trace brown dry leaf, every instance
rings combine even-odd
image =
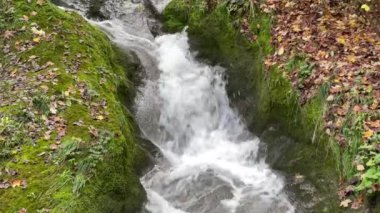
[[[367,121],[366,123],[369,127],[374,128],[380,128],[380,120],[375,120],[377,121]]]
[[[3,35],[3,36],[5,39],[9,39],[13,37],[14,37],[14,35],[15,31],[12,31],[6,30]]]
[[[358,209],[362,206],[362,202],[359,201],[361,200],[356,200],[352,203],[351,208],[354,209]]]
[[[17,180],[13,180],[11,181],[11,185],[14,189],[16,187],[20,187],[22,184],[22,180],[16,179]]]
[[[54,151],[58,149],[58,145],[54,143],[55,144],[51,144],[50,147],[50,149]]]
[[[302,31],[300,25],[299,24],[296,24],[292,25],[292,30],[295,32],[301,32]]]
[[[356,113],[361,111],[361,107],[359,105],[355,105],[353,108],[354,112],[356,112]]]

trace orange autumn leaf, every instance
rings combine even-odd
[[[369,130],[363,133],[363,138],[369,140],[367,139],[371,138],[374,133],[372,130]]]

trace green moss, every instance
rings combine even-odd
[[[6,30],[17,30],[24,27],[23,31],[17,32],[8,40],[1,41],[0,48],[10,43],[10,50],[20,58],[20,64],[27,64],[29,60],[33,60],[41,66],[49,62],[55,63],[38,71],[27,70],[25,75],[27,80],[25,86],[8,98],[18,100],[0,108],[0,118],[7,116],[14,118],[19,122],[19,130],[28,140],[18,142],[17,147],[10,150],[11,157],[0,158],[0,172],[6,169],[16,169],[20,175],[13,177],[1,172],[0,178],[27,180],[27,188],[16,187],[0,191],[0,212],[15,212],[23,208],[31,212],[44,209],[50,209],[54,212],[138,212],[147,197],[139,181],[138,174],[149,159],[145,151],[140,148],[135,137],[137,131],[130,114],[125,104],[133,98],[134,90],[131,81],[136,67],[125,61],[126,57],[113,47],[108,39],[100,30],[90,25],[76,13],[64,11],[47,2],[40,6],[34,2],[26,4],[21,0],[15,1],[1,1],[0,6],[0,34]],[[47,35],[26,51],[18,51],[16,43],[23,44],[38,36],[31,32],[32,25],[44,31]],[[52,150],[59,132],[55,126],[47,126],[45,121],[57,118],[65,130],[64,137],[58,140],[62,143]],[[62,160],[59,156],[73,137],[81,141]],[[0,50],[0,63],[7,69],[12,70],[17,67],[9,63],[12,59]],[[32,137],[29,124],[37,125],[38,128]],[[51,104],[58,104],[56,115],[52,114]],[[54,127],[49,138],[44,138],[48,128]],[[29,21],[21,21],[22,15],[28,15]],[[0,82],[9,77],[0,75]],[[1,153],[7,151],[4,147],[0,146]],[[36,10],[37,16],[29,15]],[[41,82],[40,78],[47,79]]]

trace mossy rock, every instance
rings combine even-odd
[[[135,65],[125,60],[125,55],[115,48],[107,37],[97,28],[88,24],[79,14],[64,11],[46,1],[28,3],[23,0],[0,2],[0,36],[7,35],[0,44],[0,71],[0,90],[3,94],[0,98],[0,126],[5,129],[0,134],[0,183],[14,185],[0,190],[0,212],[16,212],[23,208],[30,212],[49,210],[53,212],[140,212],[147,195],[139,181],[139,174],[150,162],[147,152],[140,147],[137,140],[138,130],[126,105],[133,100],[135,90],[132,82],[137,70]],[[15,130],[18,137],[8,133]],[[19,79],[19,84],[15,85],[15,79]]]

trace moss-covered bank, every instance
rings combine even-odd
[[[133,75],[134,69],[121,53],[114,48],[104,34],[73,12],[66,12],[46,1],[5,0],[0,2],[0,193],[0,212],[16,212],[24,208],[29,212],[43,212],[47,211],[58,212],[139,212],[146,199],[146,195],[139,181],[138,174],[149,160],[147,154],[138,144],[136,138],[136,127],[125,103],[133,96],[133,87],[129,79]]]
[[[188,31],[193,47],[199,51],[199,57],[207,60],[211,63],[220,64],[228,69],[228,90],[233,103],[237,107],[250,128],[259,134],[271,124],[278,124],[281,131],[296,139],[296,143],[282,151],[283,159],[273,167],[294,175],[298,173],[304,174],[317,188],[322,197],[310,211],[339,212],[339,202],[335,193],[337,189],[339,176],[337,171],[340,167],[339,152],[338,147],[329,142],[323,131],[322,122],[325,106],[326,87],[322,86],[320,92],[314,99],[302,106],[299,103],[299,96],[285,76],[277,69],[266,70],[264,63],[265,57],[274,51],[270,42],[272,21],[270,16],[252,10],[246,21],[255,36],[254,42],[240,32],[242,20],[239,10],[235,10],[226,0],[211,8],[206,1],[196,0],[185,1],[181,0],[173,0],[164,11],[165,26],[166,30],[172,32],[182,30],[184,26],[188,26]],[[289,63],[288,67],[283,69],[295,69],[307,62],[299,63],[295,61]],[[304,197],[300,193],[298,199],[306,201],[318,196],[314,195],[308,198]],[[268,144],[274,149],[280,149],[284,144]]]

